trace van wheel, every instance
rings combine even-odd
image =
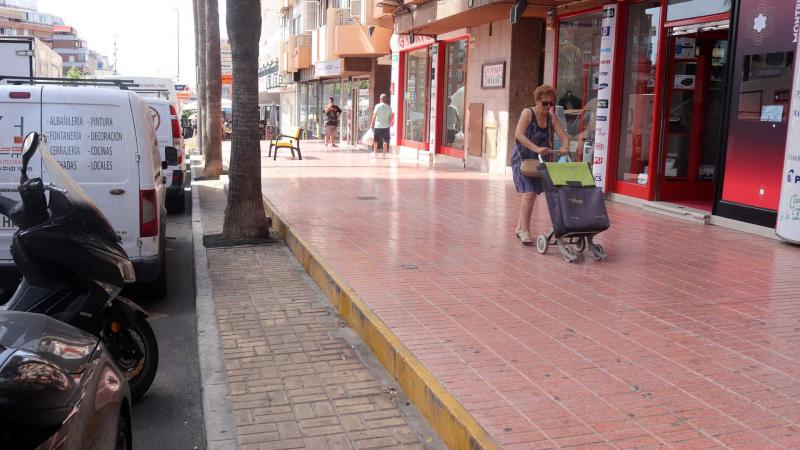
[[[168,213],[183,214],[186,210],[185,199],[185,195],[180,195],[179,197],[171,198],[167,199],[167,209]]]
[[[161,256],[161,267],[157,279],[150,283],[144,285],[145,290],[149,296],[155,299],[164,299],[167,295],[167,285],[166,262],[166,257],[164,256],[164,252],[162,249]]]

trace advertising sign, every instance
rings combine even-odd
[[[430,98],[430,115],[429,128],[430,132],[429,137],[430,149],[437,149],[438,137],[436,130],[437,111],[437,86],[436,74],[438,73],[438,46],[435,45],[430,48],[431,55],[430,59],[431,69],[431,77]]]
[[[487,64],[482,65],[482,72],[481,87],[485,89],[492,88],[505,88],[505,70],[506,62],[501,63]]]
[[[335,59],[333,60],[316,62],[314,67],[315,69],[314,73],[316,77],[331,76],[339,76],[341,73],[341,59]]]
[[[793,80],[793,95],[791,100],[784,160],[776,229],[777,235],[789,242],[800,243],[800,64],[795,64]],[[800,42],[797,47],[800,49]]]
[[[605,5],[603,9],[601,48],[603,53],[598,70],[598,101],[593,163],[592,170],[596,185],[606,191],[607,158],[609,141],[609,122],[611,99],[612,95],[615,37],[617,5]]]

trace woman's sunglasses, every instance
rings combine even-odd
[[[541,102],[540,102],[543,107],[549,108],[555,105],[555,103],[550,101],[543,101]]]

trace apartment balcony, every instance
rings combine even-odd
[[[374,19],[382,23],[384,19],[389,19],[389,24],[393,13],[402,4],[401,0],[373,0],[373,19]]]
[[[292,35],[289,39],[289,54],[291,63],[291,67],[295,69],[291,71],[308,68],[312,66],[311,56],[312,44],[312,39],[311,32],[299,35]]]
[[[337,24],[334,33],[334,53],[336,57],[344,58],[363,57],[379,57],[391,53],[389,42],[392,34],[392,29],[383,27],[376,25],[364,25],[360,23]]]
[[[281,41],[279,44],[279,54],[278,58],[279,66],[279,72],[284,73],[290,72],[289,68],[290,66],[290,61],[288,49],[288,43],[285,41]]]

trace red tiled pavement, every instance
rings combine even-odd
[[[522,247],[513,235],[519,202],[510,179],[479,173],[437,169],[398,158],[372,160],[365,153],[321,152],[318,146],[304,144],[306,160],[263,159],[263,190],[281,213],[502,445],[508,448],[671,446],[677,448],[736,447],[749,448],[800,448],[800,294],[796,277],[800,270],[800,248],[718,227],[697,225],[609,202],[612,228],[599,237],[610,257],[600,264],[590,259],[567,265],[555,250],[543,257],[532,247]],[[544,197],[535,206],[534,232],[543,232],[550,226]]]

